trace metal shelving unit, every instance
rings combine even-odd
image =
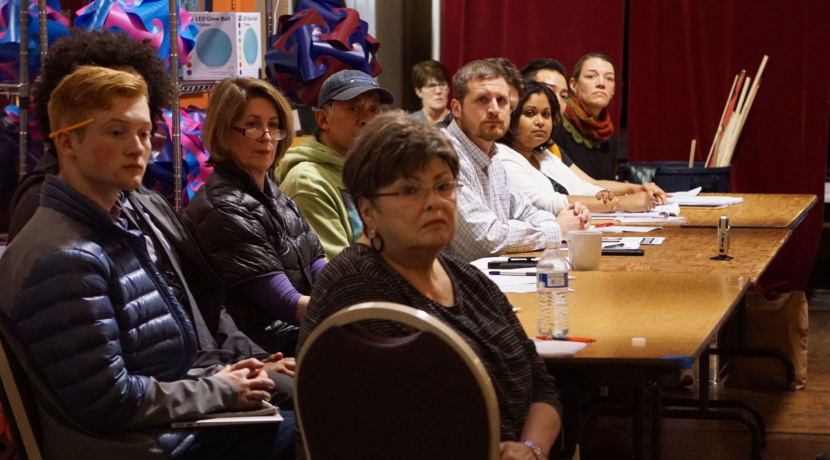
[[[171,140],[174,151],[173,167],[174,183],[174,207],[178,212],[182,207],[182,187],[181,183],[182,173],[180,110],[180,96],[212,92],[219,81],[183,82],[179,76],[178,49],[178,15],[177,0],[169,0],[169,18],[171,79],[175,82],[172,112],[172,125]],[[19,99],[20,123],[19,174],[20,178],[27,173],[26,161],[28,150],[28,110],[30,95],[28,68],[29,57],[28,50],[28,0],[20,0],[20,58],[19,63],[21,68],[19,83],[0,83],[0,95],[17,95]],[[44,63],[48,50],[47,15],[45,0],[38,2],[38,21],[40,33],[41,67]]]
[[[19,129],[19,176],[21,177],[27,173],[28,134],[28,111],[30,95],[30,88],[28,70],[29,55],[27,46],[28,40],[28,0],[20,0],[20,33],[21,39],[19,64],[21,69],[19,83],[0,83],[0,95],[17,95],[19,99],[20,122]],[[218,82],[202,82],[184,83],[179,79],[178,56],[178,13],[176,0],[169,0],[170,28],[170,49],[171,77],[176,84],[174,89],[173,114],[179,114],[179,97],[183,95],[198,94],[212,91]],[[180,135],[180,115],[172,117],[173,125],[171,135],[171,139],[174,150],[174,163],[173,161],[175,204],[176,210],[181,210],[181,195],[182,191],[181,180],[181,171],[182,165]],[[40,32],[41,67],[44,63],[48,50],[46,1],[38,1],[38,21]]]
[[[19,28],[20,32],[19,81],[17,88],[19,111],[19,160],[18,171],[21,178],[25,175],[27,171],[26,162],[28,150],[28,117],[29,95],[28,54],[28,0],[20,0],[20,7]]]
[[[182,80],[179,74],[178,49],[178,15],[177,0],[169,0],[169,15],[170,53],[169,58],[172,78],[175,84],[172,112],[172,125],[171,140],[173,147],[174,208],[177,212],[182,210],[182,187],[181,183],[182,173],[182,155],[181,144],[180,97],[184,95],[191,95],[209,93],[213,91],[219,82],[215,81],[196,81],[186,82]]]
[[[29,71],[28,34],[28,14],[29,4],[28,0],[20,0],[19,30],[20,32],[19,83],[0,83],[0,95],[17,95],[19,110],[19,158],[18,173],[21,178],[27,173],[28,133],[28,111],[30,95]],[[41,67],[44,62],[47,54],[48,42],[46,8],[46,0],[38,2],[38,7]]]
[[[179,212],[182,208],[182,200],[181,171],[182,165],[180,135],[181,131],[180,122],[180,104],[181,84],[179,74],[178,45],[178,10],[177,0],[169,0],[169,36],[170,50],[169,59],[172,79],[175,82],[174,89],[172,113],[172,125],[171,140],[173,148],[174,202],[174,209]]]
[[[218,81],[192,81],[186,82],[182,81],[179,86],[179,95],[181,96],[203,94],[212,92],[218,84]]]

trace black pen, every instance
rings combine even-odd
[[[496,271],[490,271],[488,272],[490,275],[513,276],[536,276],[536,272],[518,272]]]

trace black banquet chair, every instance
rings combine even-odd
[[[472,349],[454,330],[426,312],[402,305],[385,302],[366,302],[341,310],[324,321],[310,334],[298,355],[295,385],[295,410],[307,456],[314,460],[353,458],[368,459],[498,459],[500,433],[498,406],[493,386],[483,365]],[[413,330],[409,335],[392,337],[374,334],[353,325],[366,320],[396,322]]]

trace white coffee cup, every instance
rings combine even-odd
[[[567,233],[569,261],[573,270],[598,270],[602,248],[602,234],[600,231],[588,230],[574,230]]]

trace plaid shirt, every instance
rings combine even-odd
[[[535,208],[527,198],[510,184],[503,166],[499,160],[493,158],[498,152],[498,144],[494,143],[487,154],[469,140],[455,120],[443,130],[457,151],[460,161],[459,180],[464,186],[458,191],[457,204],[458,221],[456,234],[448,249],[449,253],[468,261],[506,253],[530,251],[543,248],[546,241],[562,240],[562,234],[553,214]]]

